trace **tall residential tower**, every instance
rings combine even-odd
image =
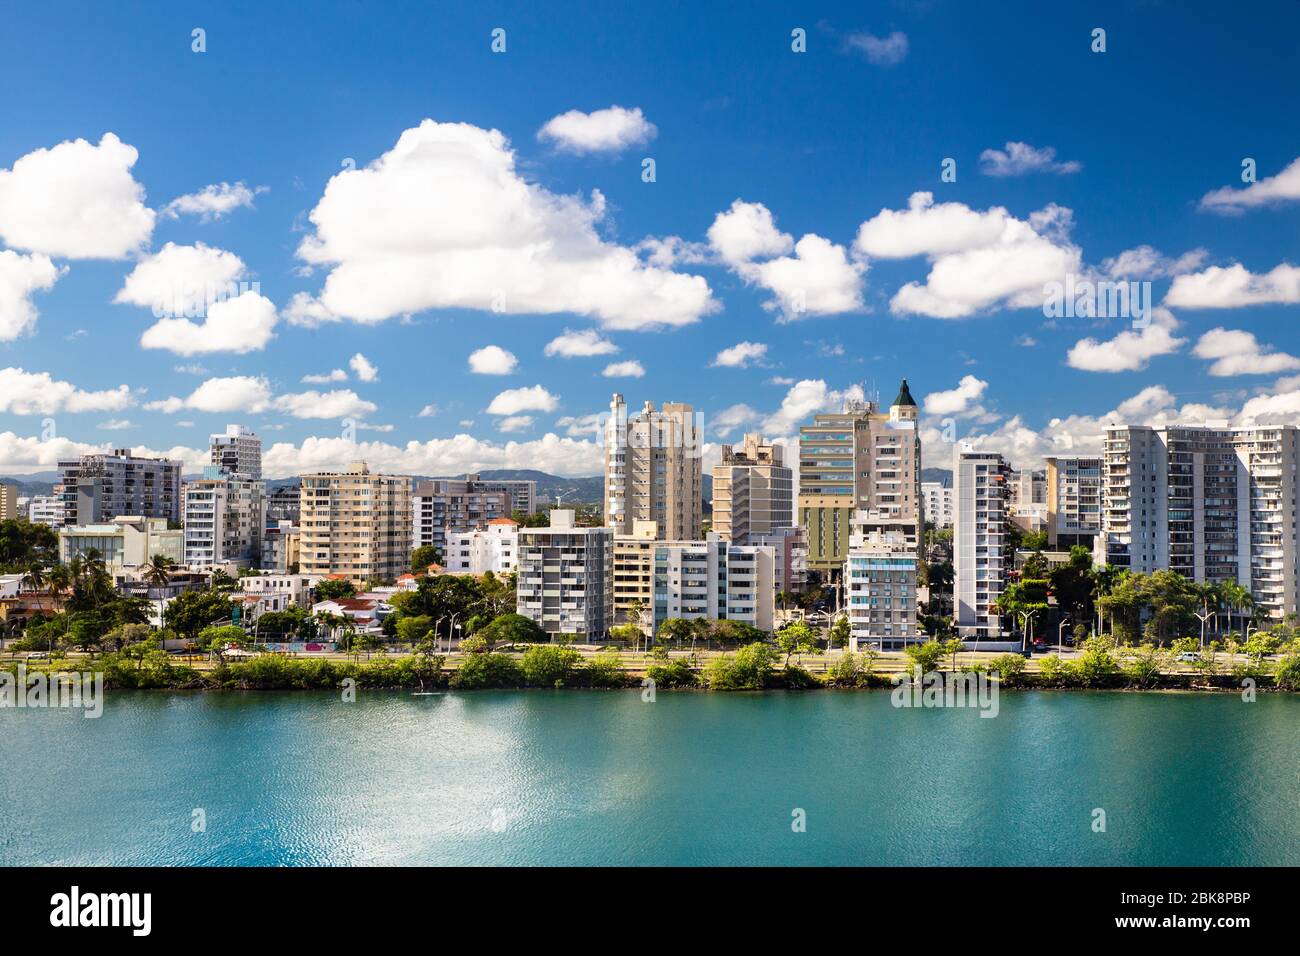
[[[605,524],[617,535],[631,534],[634,520],[656,521],[659,538],[670,540],[697,540],[702,533],[702,489],[701,436],[692,405],[667,401],[659,411],[648,401],[641,412],[629,417],[623,395],[614,394],[604,436],[605,474],[604,510]]]

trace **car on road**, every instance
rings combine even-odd
[[[1195,663],[1200,659],[1198,654],[1191,652],[1183,652],[1178,654],[1176,659],[1180,662]]]

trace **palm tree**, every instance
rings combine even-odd
[[[72,585],[71,573],[67,567],[62,565],[55,565],[46,576],[46,581],[52,596],[59,596],[69,591]]]
[[[175,567],[175,561],[164,555],[156,554],[143,565],[143,577],[147,586],[160,588],[164,588],[169,584],[170,574]]]
[[[1244,617],[1243,612],[1254,605],[1253,598],[1249,590],[1236,582],[1232,581],[1224,581],[1219,587],[1219,591],[1230,612],[1230,627],[1231,625],[1231,614],[1235,613],[1240,617]]]
[[[39,592],[46,586],[47,580],[46,573],[39,563],[32,562],[24,571],[20,580],[20,588],[35,592]],[[40,609],[39,593],[36,598],[38,610]]]

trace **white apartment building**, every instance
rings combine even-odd
[[[448,540],[443,562],[446,572],[480,575],[490,571],[497,575],[509,573],[516,570],[518,562],[518,523],[509,518],[496,518],[489,521],[483,528],[451,535]]]
[[[184,532],[178,529],[168,529],[168,519],[136,516],[118,516],[110,521],[91,525],[64,525],[58,529],[60,562],[65,564],[75,557],[85,557],[90,550],[96,550],[110,570],[139,567],[156,555],[167,557],[177,564],[182,564],[184,555]]]
[[[667,402],[660,411],[647,401],[639,414],[629,416],[622,394],[613,395],[604,435],[605,480],[604,505],[605,523],[615,534],[630,534],[635,520],[654,521],[663,540],[694,540],[700,538],[702,527],[702,434],[691,404]]]
[[[574,510],[556,509],[551,511],[549,528],[518,528],[517,612],[538,623],[548,634],[575,634],[580,641],[604,639],[614,622],[613,581],[613,531],[608,528],[585,528],[576,526]]]
[[[211,465],[225,474],[257,480],[262,478],[262,440],[240,424],[227,425],[225,432],[210,435],[210,451]]]
[[[63,525],[64,513],[64,505],[60,487],[56,486],[53,493],[49,495],[35,495],[30,498],[28,506],[28,520],[34,524],[43,524],[56,529]]]
[[[1054,550],[1066,550],[1077,545],[1093,548],[1101,527],[1102,475],[1102,460],[1100,456],[1051,456],[1046,458],[1047,529],[1050,547]]]
[[[304,475],[301,480],[299,572],[306,574],[345,574],[358,588],[373,579],[394,580],[409,569],[411,546],[411,477],[373,474],[364,462],[355,462],[345,471]]]
[[[1297,565],[1297,472],[1300,468],[1300,444],[1296,425],[1229,427],[1224,422],[1201,426],[1107,426],[1103,437],[1103,525],[1094,550],[1098,561],[1145,572],[1167,568],[1199,583],[1234,582],[1249,589],[1257,605],[1275,619],[1297,611],[1300,577]]]
[[[238,568],[260,566],[266,521],[265,482],[229,474],[215,465],[204,469],[204,478],[184,484],[185,564],[196,569],[212,567]]]
[[[775,600],[775,559],[771,547],[732,545],[711,532],[704,542],[655,542],[652,594],[654,634],[668,618],[732,620],[743,622],[765,631],[773,631]]]
[[[1003,635],[1002,620],[993,606],[1007,586],[1012,556],[1008,554],[1007,524],[1009,519],[1008,498],[1009,467],[1000,454],[974,451],[969,445],[959,445],[954,454],[954,608],[958,634],[965,640],[996,640]]]
[[[712,531],[726,540],[739,545],[752,544],[754,537],[769,534],[775,529],[789,527],[793,520],[793,471],[784,465],[784,450],[780,445],[766,444],[760,434],[746,434],[740,446],[723,445],[720,461],[712,470]]]
[[[899,650],[928,638],[917,630],[917,575],[918,557],[912,544],[903,534],[875,534],[854,537],[845,566],[846,609],[850,625],[849,649],[854,652],[867,647],[885,650]]]
[[[921,492],[924,504],[924,516],[925,520],[932,523],[936,529],[948,528],[953,526],[953,488],[949,487],[940,482],[922,482],[921,487]]]

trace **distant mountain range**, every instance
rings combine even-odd
[[[554,503],[558,495],[563,504],[600,504],[603,500],[603,476],[562,477],[531,469],[497,469],[477,472],[481,478],[489,480],[536,480],[539,501]],[[17,485],[21,496],[50,494],[59,477],[59,472],[39,472],[24,476],[0,477],[0,483]],[[925,468],[922,472],[922,481],[952,484],[952,473],[949,469]],[[299,483],[298,477],[267,480],[267,488],[296,487]],[[712,498],[712,476],[706,473],[702,477],[703,498],[708,503]],[[415,480],[426,480],[434,476],[413,476]],[[200,476],[185,476],[186,480]],[[463,478],[463,474],[449,477]]]

